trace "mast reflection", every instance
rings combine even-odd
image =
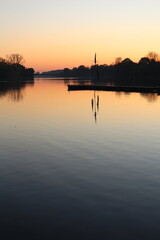
[[[94,91],[94,95],[92,99],[91,100],[92,114],[93,112],[95,123],[97,123],[97,115],[99,111],[99,95],[96,94],[96,91]]]

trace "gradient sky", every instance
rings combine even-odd
[[[99,64],[110,64],[115,61],[116,56],[124,58],[129,57],[134,61],[138,61],[142,57],[146,55],[149,51],[153,51],[160,53],[160,0],[79,0],[1,0],[0,9],[0,30],[1,36],[0,40],[1,44],[0,53],[0,57],[4,57],[8,54],[13,53],[19,53],[23,55],[25,59],[25,66],[32,67],[37,71],[45,71],[59,69],[66,67],[72,68],[80,65],[91,66],[93,62],[94,53],[97,52],[97,59]]]

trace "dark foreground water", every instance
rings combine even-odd
[[[155,94],[142,95],[137,93],[128,94],[111,92],[95,92],[91,91],[67,92],[67,81],[59,80],[36,80],[34,84],[28,84],[18,89],[6,89],[0,90],[0,240],[11,240],[68,239],[80,240],[78,239],[123,240],[160,239],[160,110],[160,97]]]

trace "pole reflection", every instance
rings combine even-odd
[[[97,117],[99,110],[99,95],[97,95],[96,91],[94,91],[94,95],[92,99],[91,98],[91,103],[92,111],[94,118],[96,124],[97,122]]]

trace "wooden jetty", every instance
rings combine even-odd
[[[112,86],[96,85],[68,85],[68,91],[76,91],[89,90],[104,91],[108,91],[125,92],[130,92],[147,93],[160,93],[160,87],[151,87],[135,86]]]

